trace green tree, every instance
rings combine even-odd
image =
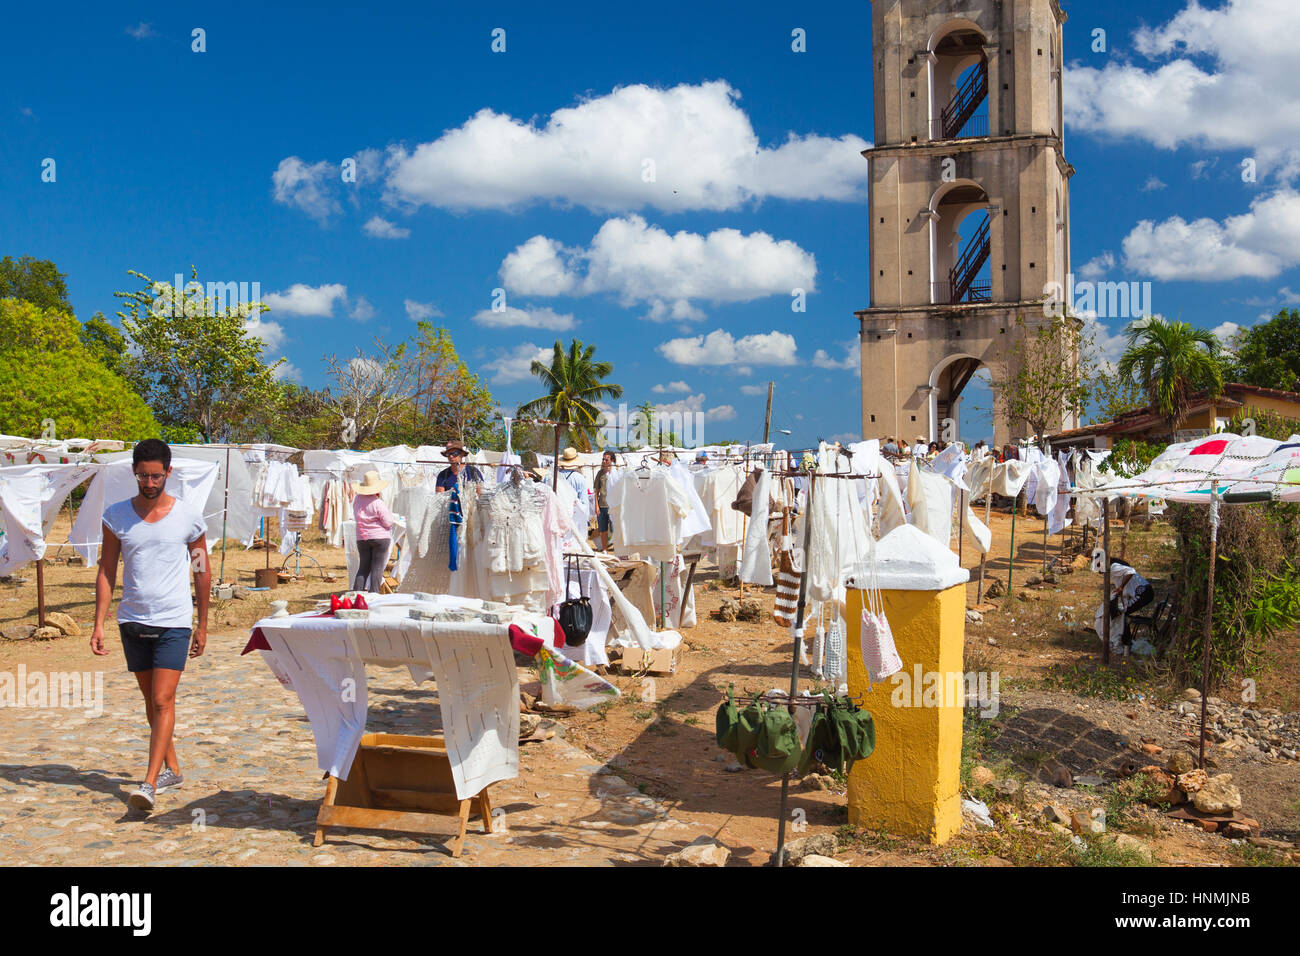
[[[568,442],[581,451],[589,451],[593,438],[600,427],[604,416],[594,403],[606,399],[619,399],[623,393],[622,386],[602,381],[614,371],[612,363],[594,360],[595,347],[573,339],[567,354],[559,341],[555,342],[552,360],[549,366],[535,360],[531,365],[532,374],[539,378],[547,390],[547,394],[524,404],[518,410],[519,416],[542,418],[560,422],[568,427]]]
[[[642,445],[651,445],[654,440],[654,424],[656,417],[656,407],[652,401],[647,400],[637,406],[635,418],[636,424],[636,433]]]
[[[53,262],[24,256],[16,260],[6,255],[0,262],[0,297],[15,297],[32,303],[44,310],[56,309],[71,314],[73,310],[68,297],[64,274],[60,273]]]
[[[153,282],[147,275],[129,269],[129,273],[143,282],[142,290],[113,293],[123,300],[124,310],[117,312],[126,341],[132,348],[123,360],[124,375],[146,399],[164,426],[197,429],[207,441],[239,440],[264,434],[268,413],[281,395],[273,371],[284,362],[283,357],[269,366],[263,359],[264,343],[246,330],[249,316],[266,307],[258,303],[217,306],[197,282],[197,271],[192,268],[192,281],[179,293],[170,284]]]
[[[1213,399],[1222,393],[1223,383],[1220,343],[1213,333],[1180,321],[1171,321],[1155,316],[1135,321],[1126,330],[1126,348],[1118,367],[1119,377],[1130,379],[1142,388],[1149,405],[1168,420],[1171,433],[1178,429],[1186,415],[1191,394],[1204,388]]]
[[[1090,417],[1090,424],[1096,424],[1112,421],[1123,413],[1146,406],[1146,397],[1142,388],[1129,377],[1122,377],[1116,372],[1100,368],[1091,386],[1091,397],[1092,413]]]
[[[107,319],[102,312],[97,312],[81,326],[80,337],[81,342],[92,355],[106,367],[118,374],[122,374],[127,347],[125,335]]]
[[[401,412],[381,427],[378,444],[443,444],[450,439],[458,439],[472,447],[480,447],[493,439],[495,403],[489,389],[458,355],[449,331],[422,320],[409,352],[413,366],[413,380],[410,400]]]
[[[267,425],[267,440],[304,449],[331,447],[337,444],[339,438],[337,417],[328,406],[325,392],[304,387],[291,382],[279,382],[280,397],[274,404]]]
[[[80,341],[81,325],[73,315],[59,309],[44,309],[26,300],[0,298],[0,431],[27,437],[42,437],[136,440],[159,435],[159,426],[146,404],[127,382],[100,363]]]
[[[1024,424],[1041,441],[1051,431],[1059,428],[1066,415],[1079,419],[1085,412],[1091,392],[1095,363],[1092,335],[1077,318],[1069,315],[1054,317],[1030,326],[1023,315],[1015,319],[1019,333],[1011,350],[1008,378],[995,383],[994,394],[1005,418],[1011,425]]]
[[[1281,309],[1270,321],[1241,330],[1236,339],[1236,358],[1231,374],[1235,380],[1245,384],[1288,391],[1300,391],[1300,309]]]

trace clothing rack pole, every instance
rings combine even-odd
[[[816,472],[810,472],[807,511],[804,517],[803,551],[804,557],[797,602],[796,619],[793,631],[793,648],[789,699],[796,697],[802,646],[802,634],[808,586],[809,555],[812,507],[815,492]],[[782,782],[776,855],[776,866],[783,867],[784,859],[785,824],[790,775],[788,771],[782,775]],[[789,712],[793,715],[793,705],[788,705]]]
[[[1043,529],[1043,574],[1046,575],[1048,568],[1048,530],[1049,516],[1045,514],[1043,517],[1044,524]]]
[[[42,557],[36,561],[36,569],[38,600],[38,627],[46,627],[46,616],[44,582],[44,558]]]
[[[1012,586],[1012,575],[1013,571],[1015,550],[1014,549],[1016,514],[1018,501],[1018,495],[1012,499],[1012,517],[1010,539],[1007,590],[1007,597],[1010,598]]]
[[[1109,602],[1111,589],[1110,552],[1109,499],[1103,499],[1103,557],[1102,580],[1103,628],[1103,664],[1110,665],[1110,639],[1111,635]]]
[[[987,551],[981,555],[980,561],[979,578],[977,586],[977,604],[981,603],[987,559]],[[985,499],[985,526],[991,529],[991,519],[992,475],[990,474],[989,487]],[[992,535],[990,529],[990,549]]]
[[[223,508],[222,535],[222,557],[219,575],[219,583],[224,583],[224,568],[227,548],[225,543],[227,526],[227,518],[229,507],[229,479],[230,449],[229,444],[226,449],[225,476],[225,482]]]

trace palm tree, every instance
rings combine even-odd
[[[531,372],[541,380],[548,390],[547,394],[522,405],[518,411],[520,417],[541,417],[565,424],[569,430],[569,442],[582,451],[590,450],[592,438],[599,427],[602,414],[594,403],[603,399],[619,399],[623,393],[622,386],[602,382],[613,370],[613,363],[592,361],[596,346],[586,346],[574,338],[566,354],[559,340],[555,342],[552,360],[549,366],[535,360],[531,364]]]
[[[642,439],[642,443],[647,446],[653,443],[653,429],[655,417],[655,406],[651,401],[647,400],[637,407],[638,429]]]
[[[1155,316],[1131,324],[1127,331],[1127,345],[1118,367],[1120,379],[1132,379],[1143,389],[1151,408],[1168,418],[1172,432],[1177,430],[1187,413],[1190,394],[1204,388],[1211,399],[1217,398],[1223,390],[1223,376],[1220,358],[1221,346],[1216,336],[1209,330],[1195,328],[1183,321],[1171,321]]]

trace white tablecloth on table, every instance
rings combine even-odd
[[[482,607],[478,600],[440,596],[432,601],[418,601],[411,594],[370,597],[372,616],[354,621],[309,614],[259,620],[257,624],[272,650],[261,652],[279,680],[298,694],[315,735],[319,769],[345,780],[365,730],[367,706],[365,663],[389,667],[408,666],[416,679],[430,672],[437,683],[445,740],[458,799],[470,798],[493,782],[518,777],[519,693],[517,673],[508,633],[509,621],[433,622],[409,618],[409,608],[418,607],[429,610]]]

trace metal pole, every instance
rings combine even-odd
[[[803,549],[803,569],[801,573],[794,632],[792,663],[788,710],[792,715],[794,711],[793,700],[797,692],[799,662],[801,658],[802,633],[807,595],[812,502],[815,491],[815,472],[810,472],[808,498],[804,520]],[[776,855],[777,867],[783,866],[783,853],[789,782],[789,771],[782,775],[782,782]]]
[[[229,479],[230,447],[227,445],[226,454],[225,481],[222,529],[222,556],[218,583],[224,583],[224,566],[226,554],[226,535],[229,495]]]
[[[763,442],[766,444],[769,438],[774,382],[769,381],[769,385],[767,399],[763,435]]]
[[[1199,734],[1199,767],[1204,770],[1205,762],[1205,739],[1207,716],[1207,705],[1210,659],[1210,649],[1214,595],[1215,567],[1217,555],[1217,535],[1219,524],[1219,500],[1217,491],[1212,494],[1210,509],[1210,552],[1208,576],[1206,622],[1204,638],[1201,689],[1201,712]]]
[[[46,624],[45,611],[44,577],[43,573],[44,565],[44,558],[36,560],[37,590],[38,588],[38,626],[43,628]]]
[[[981,554],[980,561],[979,578],[977,586],[977,604],[981,603],[987,555],[988,552]],[[990,482],[989,489],[986,493],[985,504],[985,512],[984,523],[990,530],[990,549],[992,536],[991,529],[991,499],[992,475],[990,475]]]
[[[1014,547],[1015,526],[1018,496],[1012,500],[1012,518],[1010,540],[1009,560],[1007,590],[1007,597],[1010,598],[1012,586],[1012,576],[1015,552]]]
[[[1111,616],[1109,606],[1111,591],[1110,559],[1109,554],[1110,542],[1109,499],[1102,499],[1103,517],[1103,562],[1102,577],[1103,627],[1103,663],[1109,665],[1110,661],[1111,629]]]
[[[1043,574],[1046,575],[1048,568],[1048,516],[1044,514],[1043,519],[1044,523],[1043,530]]]

